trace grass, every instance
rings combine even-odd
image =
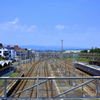
[[[84,61],[89,62],[90,60],[86,58],[76,58],[77,61]]]
[[[69,60],[74,60],[74,58],[63,58]]]
[[[10,75],[10,77],[14,77],[18,75],[18,73],[13,73]]]
[[[17,73],[12,73],[12,74],[8,76],[10,77],[15,77],[19,74]],[[2,84],[4,81],[5,80],[0,80],[0,84]]]
[[[2,84],[4,81],[5,80],[0,80],[0,84]]]
[[[63,59],[71,60],[82,61],[90,62],[89,61],[91,60],[84,58],[75,58],[77,59],[71,58],[65,58]]]
[[[0,59],[0,60],[4,60],[1,56]]]

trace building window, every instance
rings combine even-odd
[[[0,51],[1,54],[3,52],[1,51]]]
[[[9,55],[8,51],[4,51],[3,55],[4,53],[4,57],[5,56]]]

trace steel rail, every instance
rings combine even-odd
[[[17,95],[30,89],[38,86],[39,85],[40,85],[48,81],[50,79],[43,81],[44,82],[39,82],[39,83],[32,86],[21,91],[17,93],[10,96],[11,97]]]
[[[93,79],[90,80],[85,82],[75,87],[64,92],[56,96],[55,97],[55,98],[60,96],[64,94],[69,92],[78,88],[91,82],[95,80]]]

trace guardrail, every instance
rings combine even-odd
[[[9,77],[11,78],[7,77],[0,77],[0,80],[4,80],[4,95],[2,96],[0,96],[0,99],[38,99],[36,100],[43,99],[47,99],[45,100],[50,99],[75,99],[90,98],[100,98],[100,96],[98,94],[98,88],[99,84],[100,76],[88,77],[40,77],[36,76],[38,77]],[[76,86],[74,86],[74,87],[59,94],[53,97],[52,96],[52,89],[53,81],[62,80],[80,80],[78,79],[85,80],[85,79],[88,80]],[[25,80],[37,80],[38,83],[25,89],[21,91],[16,93],[17,94],[10,95],[8,98],[7,95],[7,89],[6,91],[7,85],[7,81],[9,80],[13,80],[11,81],[18,80],[18,81]],[[39,92],[38,89],[39,85],[43,84],[47,82],[50,81],[51,86],[49,87],[51,87],[50,90],[51,97],[39,97],[39,94],[38,97],[13,97],[15,96],[32,88],[37,87],[37,93]],[[79,97],[64,97],[63,94],[65,94],[76,89],[85,85],[94,81],[96,82],[95,85],[95,89],[96,91],[95,96],[89,97],[83,97],[85,96]],[[42,82],[39,82],[40,79]]]

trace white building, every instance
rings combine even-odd
[[[78,53],[83,50],[68,50],[62,53]]]
[[[16,55],[16,51],[13,50],[15,49],[10,48],[6,48],[2,47],[4,48],[0,48],[0,55],[6,59],[10,60],[14,60],[14,58]]]

